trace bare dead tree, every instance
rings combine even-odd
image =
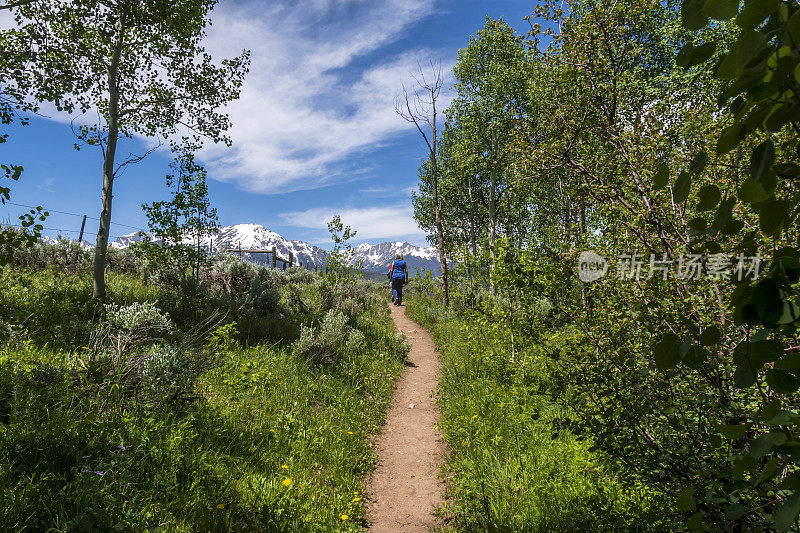
[[[404,84],[402,88],[402,96],[398,96],[395,101],[396,112],[406,121],[414,124],[424,139],[429,151],[433,189],[433,199],[435,214],[435,223],[437,235],[437,246],[441,267],[441,280],[444,305],[449,306],[448,273],[444,244],[443,229],[441,217],[441,206],[438,189],[437,139],[438,135],[437,122],[437,101],[440,95],[442,87],[441,63],[430,60],[428,74],[418,61],[417,65],[418,69],[416,73],[411,73],[417,87],[410,94]]]

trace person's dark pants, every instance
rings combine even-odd
[[[393,299],[395,300],[398,305],[401,305],[402,297],[402,291],[404,284],[404,278],[397,279],[393,278],[391,282]]]

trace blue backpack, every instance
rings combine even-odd
[[[403,260],[394,260],[392,274],[392,279],[405,279],[405,270],[406,262]]]

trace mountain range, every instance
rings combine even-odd
[[[289,240],[274,232],[258,224],[239,224],[221,228],[213,237],[202,240],[201,245],[215,253],[225,250],[251,249],[268,250],[274,246],[279,257],[288,258],[290,251],[296,261],[313,268],[323,266],[329,253],[323,249],[300,240]],[[410,275],[415,274],[416,270],[429,270],[437,274],[439,269],[438,253],[435,247],[418,247],[405,242],[387,242],[375,245],[364,243],[354,246],[351,265],[361,261],[364,271],[386,273],[390,264],[397,254],[402,253],[408,265]],[[109,246],[121,249],[127,248],[133,243],[141,241],[146,233],[137,232],[117,238]],[[267,260],[267,254],[250,254],[243,251],[241,256],[255,263],[264,264]]]

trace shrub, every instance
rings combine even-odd
[[[280,308],[280,302],[281,296],[277,288],[276,273],[266,268],[260,268],[255,276],[251,281],[249,293],[249,302],[257,313],[262,316],[269,314],[277,314]]]
[[[149,400],[158,403],[165,403],[180,396],[187,395],[192,391],[194,379],[194,373],[191,369],[186,357],[178,348],[168,345],[154,347],[144,360],[141,377],[142,393]]]
[[[168,331],[172,329],[172,323],[169,317],[158,309],[154,303],[150,302],[137,302],[126,306],[122,306],[114,304],[107,304],[105,307],[107,323],[114,329],[128,333],[146,333],[158,331]]]
[[[405,333],[401,332],[395,332],[394,336],[395,346],[395,352],[402,357],[406,357],[410,351],[412,347],[412,342],[406,337]]]
[[[356,353],[360,351],[364,348],[365,342],[365,336],[359,329],[353,329],[349,332],[346,343],[346,347],[350,352]]]
[[[22,326],[10,323],[0,320],[0,347],[11,346],[15,346],[22,342],[27,336],[27,330]]]
[[[302,326],[300,337],[291,345],[294,353],[305,357],[316,363],[324,362],[330,359],[346,342],[348,334],[347,317],[339,311],[329,310],[324,317],[318,329],[313,326]]]

